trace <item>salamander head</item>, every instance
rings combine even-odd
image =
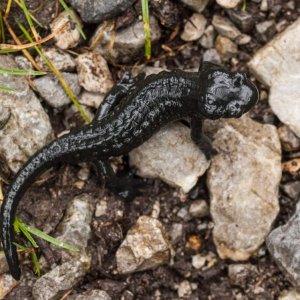
[[[201,84],[203,87],[202,97],[200,106],[201,114],[210,119],[225,118],[236,118],[241,117],[241,115],[250,110],[257,102],[259,98],[258,90],[253,83],[248,80],[244,74],[236,72],[229,72],[217,65],[204,61],[203,66],[200,70],[200,76]]]

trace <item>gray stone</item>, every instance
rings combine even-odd
[[[214,140],[213,145],[219,154],[213,157],[208,173],[207,182],[211,200],[210,211],[214,222],[213,239],[219,255],[222,259],[229,258],[236,261],[241,260],[246,260],[257,251],[264,241],[279,211],[278,190],[281,177],[281,150],[276,128],[271,125],[262,125],[245,116],[240,119],[233,119],[205,122],[205,129],[210,137]]]
[[[43,54],[49,59],[56,69],[67,72],[71,72],[75,70],[76,66],[75,61],[70,54],[59,49],[52,47],[54,48],[46,48],[43,50]],[[43,70],[47,71],[51,71],[47,65],[41,57],[42,56],[37,56],[36,58],[36,62],[41,66]]]
[[[232,22],[244,33],[246,33],[250,32],[253,28],[255,23],[253,17],[249,12],[240,10],[228,10],[227,13]]]
[[[181,282],[176,286],[177,290],[178,297],[181,299],[185,299],[189,298],[189,297],[192,293],[192,287],[191,283],[187,280],[185,280]]]
[[[0,92],[1,121],[0,134],[0,155],[5,158],[11,171],[16,172],[27,161],[30,156],[45,145],[50,140],[52,129],[47,115],[43,109],[38,99],[29,86],[27,81],[21,76],[6,75],[0,74],[0,86],[4,86],[12,88],[16,90],[15,92]],[[6,68],[16,69],[17,67],[12,57],[7,55],[0,55],[0,66]]]
[[[189,20],[185,24],[183,33],[181,35],[181,39],[188,42],[189,41],[193,41],[197,40],[203,35],[207,21],[205,17],[201,14],[197,13],[194,13]]]
[[[33,67],[31,63],[26,57],[22,55],[19,55],[14,57],[15,62],[20,69],[29,70],[33,70]]]
[[[243,45],[247,44],[251,41],[251,37],[250,35],[242,34],[240,35],[236,38],[236,41],[238,45]]]
[[[215,47],[217,51],[220,55],[223,60],[228,60],[236,55],[238,50],[237,47],[237,45],[229,39],[225,37],[218,35],[215,42]]]
[[[230,264],[228,267],[228,275],[231,284],[237,286],[241,286],[241,287],[245,286],[245,283],[252,279],[252,280],[259,275],[259,273],[257,267],[253,265],[249,264]]]
[[[209,49],[204,52],[203,57],[203,61],[207,61],[212,62],[217,64],[221,64],[221,58],[219,54],[216,49],[212,48],[213,49]]]
[[[113,0],[115,1],[107,0],[71,0],[70,3],[79,13],[83,21],[87,23],[99,23],[107,19],[109,19],[122,13],[131,6],[134,2],[134,0]]]
[[[236,7],[240,2],[240,0],[216,0],[217,3],[221,6],[226,9],[232,9]]]
[[[282,146],[285,151],[292,151],[299,150],[300,148],[300,138],[295,135],[289,128],[288,126],[284,125],[278,128],[278,133]]]
[[[241,33],[230,20],[225,17],[220,16],[218,15],[214,15],[213,17],[212,24],[216,30],[219,34],[228,38],[232,40],[234,40],[241,35]]]
[[[145,39],[144,32],[144,26],[142,21],[139,21],[126,28],[116,32],[116,34],[108,28],[106,28],[103,32],[102,38],[96,43],[95,50],[97,52],[104,56],[105,59],[113,63],[132,63],[132,60],[136,60],[143,52]],[[161,33],[159,25],[154,17],[150,17],[151,41],[153,44],[160,39]],[[94,35],[91,42],[92,43],[102,26],[100,26]]]
[[[180,123],[174,123],[163,128],[150,139],[137,148],[129,152],[130,164],[137,168],[137,172],[141,177],[159,178],[164,181],[173,186],[181,187],[185,193],[189,192],[197,182],[199,177],[204,174],[209,165],[209,164],[204,155],[193,142],[190,137],[190,129],[182,124]]]
[[[116,256],[118,273],[122,274],[126,274],[155,268],[160,265],[168,263],[173,255],[173,250],[163,226],[157,219],[146,216],[141,216],[137,221],[137,223],[129,230],[125,239],[117,251]]]
[[[64,89],[61,85],[57,77],[52,74],[50,74],[34,79],[35,86],[37,90],[43,99],[52,107],[56,108],[60,108],[66,105],[72,103],[69,97],[66,93]],[[62,72],[62,75],[73,92],[75,96],[79,95],[81,89],[79,83],[77,74],[69,73]]]
[[[68,11],[63,11],[51,22],[50,27],[50,28],[52,32],[56,32],[55,37],[55,45],[59,48],[63,49],[67,49],[76,47],[79,43],[81,38],[80,33],[77,28],[75,23],[69,16],[67,12]],[[78,20],[81,23],[79,18],[76,15],[74,11],[73,14]],[[63,28],[62,30],[60,29]]]
[[[199,217],[199,218],[207,216],[209,213],[209,209],[208,205],[205,200],[196,200],[192,202],[189,208],[189,214],[193,217]]]
[[[265,43],[267,42],[275,35],[276,31],[275,20],[270,20],[266,21],[256,24],[255,29],[256,27],[257,37],[261,42]]]
[[[83,91],[80,95],[78,99],[78,102],[86,106],[92,107],[97,109],[105,98],[105,94],[89,92],[87,91]]]
[[[207,5],[209,1],[210,0],[180,0],[189,7],[196,12],[200,13],[204,10]]]
[[[289,220],[286,224],[275,229],[271,232],[266,241],[267,247],[270,253],[273,257],[277,264],[282,270],[286,275],[293,285],[298,288],[300,287],[300,237],[299,233],[300,223],[300,200],[296,207],[296,212]]]
[[[70,297],[65,298],[68,300],[111,300],[111,298],[105,291],[97,289],[89,291],[88,291],[76,296]]]
[[[281,121],[285,124],[300,138],[300,115],[299,111],[300,107],[300,97],[299,82],[298,78],[300,73],[300,62],[299,58],[300,46],[300,19],[299,19],[288,27],[285,31],[278,35],[264,47],[258,51],[249,63],[249,68],[259,80],[270,87],[269,103],[273,111]]]
[[[95,93],[107,93],[112,87],[114,83],[113,82],[110,71],[107,64],[106,60],[99,54],[91,52],[86,52],[88,53],[81,54],[77,57],[76,61],[78,74],[78,78],[81,86],[83,86],[87,91]]]
[[[201,38],[200,39],[200,45],[203,47],[208,49],[213,48],[214,44],[215,36],[216,35],[215,32],[214,27],[211,25],[209,25],[205,30]]]
[[[174,244],[175,244],[181,240],[183,236],[183,225],[180,223],[173,223],[170,230],[169,234],[173,245]]]

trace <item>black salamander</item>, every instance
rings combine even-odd
[[[66,162],[93,161],[96,165],[98,170],[105,178],[109,187],[117,194],[126,199],[133,198],[137,193],[129,184],[128,178],[122,179],[116,177],[108,162],[109,157],[118,156],[127,153],[147,140],[162,127],[171,122],[185,118],[190,118],[192,140],[196,143],[208,158],[215,153],[208,139],[202,133],[202,119],[237,118],[254,106],[258,100],[258,92],[255,86],[241,73],[228,72],[215,64],[204,62],[202,68],[197,72],[190,73],[178,70],[170,72],[164,71],[158,74],[146,77],[142,74],[132,79],[127,73],[116,86],[114,86],[97,111],[94,120],[89,124],[75,129],[69,133],[55,140],[34,154],[18,172],[6,193],[1,212],[1,234],[3,246],[11,274],[16,280],[20,280],[21,272],[16,247],[13,243],[15,239],[13,224],[18,204],[20,199],[38,175],[58,162]]]

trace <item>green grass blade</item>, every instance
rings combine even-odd
[[[72,251],[79,251],[80,249],[76,247],[63,242],[58,240],[58,239],[52,237],[36,228],[35,228],[23,223],[23,224],[27,231],[34,235],[38,236],[38,237],[47,241],[59,247]]]
[[[2,43],[5,43],[5,37],[4,26],[2,12],[0,8],[0,27],[1,39]]]
[[[21,219],[15,218],[14,227],[15,228],[17,227],[19,232],[22,232],[26,237],[32,245],[33,247],[38,248],[38,246],[36,242],[33,238],[30,233],[27,229],[27,225],[20,220]]]
[[[144,26],[145,44],[145,55],[147,59],[150,59],[151,57],[151,36],[149,18],[149,9],[148,0],[141,0],[142,4],[142,14]]]
[[[34,271],[37,276],[40,277],[40,265],[36,254],[35,251],[32,251],[31,253],[31,257],[33,262],[35,271]]]
[[[11,69],[2,67],[0,67],[0,74],[16,75],[23,76],[36,76],[48,74],[46,72],[30,70],[15,69]]]
[[[83,31],[82,27],[80,23],[74,14],[72,10],[70,10],[70,9],[67,5],[64,0],[59,0],[60,3],[63,7],[74,22],[75,22],[77,30],[78,30],[84,40],[86,40],[86,36]]]
[[[247,4],[247,0],[243,0],[242,7],[242,11],[246,11]]]
[[[0,92],[16,92],[16,89],[4,86],[0,86]]]
[[[12,243],[19,249],[25,252],[28,252],[28,247],[26,247],[15,242]]]

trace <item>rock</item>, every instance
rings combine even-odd
[[[89,92],[87,91],[83,91],[80,95],[78,99],[78,102],[81,104],[98,109],[100,105],[104,99],[105,98],[105,94]]]
[[[107,212],[108,207],[107,206],[107,201],[103,200],[101,200],[98,204],[97,202],[95,213],[95,217],[99,217],[105,215]]]
[[[5,158],[11,171],[16,172],[27,161],[29,157],[48,142],[51,137],[52,129],[47,115],[43,109],[38,99],[30,88],[26,80],[22,76],[4,75],[0,74],[0,86],[4,86],[14,88],[16,92],[0,92],[1,121],[0,134],[0,155]],[[16,69],[17,67],[12,57],[8,55],[0,55],[0,63],[1,67],[6,68]]]
[[[186,280],[185,280],[181,282],[177,285],[177,292],[180,299],[186,299],[186,297],[189,297],[192,293],[192,287],[190,282]]]
[[[70,54],[59,49],[52,47],[54,48],[46,48],[43,50],[43,54],[49,59],[56,69],[67,72],[71,72],[74,71],[76,66],[75,61]],[[47,65],[41,57],[42,56],[37,56],[35,60],[42,68],[42,69],[46,71],[50,71],[49,67]]]
[[[59,299],[69,290],[73,288],[82,278],[86,272],[82,263],[77,261],[73,262],[69,261],[62,264],[56,267],[38,279],[34,284],[32,291],[33,298],[36,300],[40,300]]]
[[[145,216],[141,216],[137,221],[137,223],[129,230],[125,239],[117,251],[116,256],[118,273],[122,274],[126,274],[145,270],[152,269],[158,266],[169,262],[173,251],[163,226],[157,219]]]
[[[196,12],[200,13],[204,10],[207,5],[209,1],[210,0],[180,0],[189,7]]]
[[[278,300],[300,300],[300,293],[295,290],[288,290],[290,291],[284,290],[285,291],[281,292],[279,297]]]
[[[249,264],[230,264],[228,267],[228,276],[231,284],[233,285],[242,287],[246,285],[249,280],[254,280],[255,277],[258,277],[259,273],[257,267],[253,265]]]
[[[299,138],[290,130],[288,126],[284,125],[278,128],[278,133],[282,146],[285,151],[292,151],[299,150],[300,148],[300,138]]]
[[[51,22],[50,27],[51,31],[54,32],[58,31],[55,35],[55,45],[59,48],[64,49],[68,49],[76,47],[79,43],[81,38],[80,33],[77,29],[76,25],[70,17],[66,11],[63,11]],[[79,18],[76,16],[75,12],[72,11],[74,16],[78,19],[79,23],[80,22]],[[62,31],[60,29],[63,27]]]
[[[255,29],[256,27],[257,37],[261,42],[265,43],[267,42],[275,35],[276,31],[275,20],[270,20],[266,21],[256,24]]]
[[[261,3],[260,10],[264,12],[267,12],[268,10],[268,0],[262,0]]]
[[[297,200],[300,194],[300,182],[298,181],[293,181],[295,182],[291,182],[283,184],[282,187],[283,190],[291,199],[296,200]]]
[[[200,39],[200,45],[203,47],[208,49],[213,48],[214,45],[215,33],[214,27],[212,25],[208,25],[204,32],[204,33]]]
[[[237,45],[229,39],[225,37],[218,35],[215,42],[215,47],[218,53],[219,53],[223,60],[228,60],[236,55],[238,50],[237,47]]]
[[[299,59],[300,45],[300,19],[299,19],[271,41],[264,47],[258,51],[249,63],[249,68],[259,80],[270,87],[269,103],[273,111],[280,120],[284,123],[300,138],[300,115],[298,112],[300,105],[300,96],[299,83],[297,78],[300,72],[300,63]]]
[[[300,263],[300,238],[299,234],[300,220],[300,200],[296,206],[296,210],[294,214],[284,226],[280,226],[272,231],[267,238],[266,241],[267,248],[277,264],[285,274],[294,286],[298,288],[300,287],[300,271],[299,267]]]
[[[14,57],[15,62],[18,67],[18,68],[26,70],[33,70],[33,67],[31,63],[26,57],[22,55],[19,55]]]
[[[229,258],[235,261],[246,260],[258,250],[269,232],[273,222],[279,212],[278,189],[281,176],[281,150],[276,128],[272,125],[261,125],[244,116],[240,119],[233,119],[205,122],[205,129],[210,137],[214,139],[213,146],[220,153],[212,159],[211,167],[208,172],[207,183],[210,195],[210,212],[214,222],[213,239],[219,255],[222,259]]]
[[[5,297],[13,288],[17,286],[18,282],[15,280],[14,280],[12,276],[8,274],[4,274],[0,276],[0,299],[5,299]]]
[[[243,45],[247,44],[251,41],[251,37],[250,35],[242,34],[236,38],[236,41],[238,45]]]
[[[189,214],[193,217],[199,217],[199,218],[207,216],[209,213],[209,208],[205,200],[196,200],[192,202],[189,208]]]
[[[185,24],[183,33],[181,35],[181,39],[188,42],[189,41],[193,41],[197,40],[203,35],[207,21],[205,17],[201,14],[197,13],[194,13],[189,20]]]
[[[79,81],[81,86],[83,86],[87,91],[97,93],[107,93],[111,89],[114,84],[106,61],[101,55],[91,52],[79,55],[76,60]]]
[[[253,17],[249,12],[241,10],[227,10],[226,12],[231,20],[243,33],[247,33],[251,31],[253,28],[255,24],[254,18]]]
[[[139,21],[126,28],[116,32],[115,34],[107,28],[103,32],[102,38],[96,43],[95,47],[95,51],[103,55],[106,60],[115,63],[132,63],[132,60],[136,60],[140,54],[143,54],[144,44],[145,39],[144,32],[143,21]],[[155,18],[151,17],[150,19],[151,37],[151,43],[154,44],[160,39],[161,33],[160,28]],[[103,27],[101,25],[96,31],[92,39],[91,44],[97,35],[99,30]]]
[[[174,123],[163,128],[150,139],[137,148],[129,152],[130,164],[136,167],[138,175],[144,177],[157,178],[157,177],[173,186],[181,187],[185,193],[189,192],[197,182],[199,177],[204,174],[209,165],[209,164],[204,155],[192,141],[190,137],[190,129],[182,124],[180,123]]]
[[[241,33],[235,26],[231,21],[224,17],[218,15],[214,15],[212,20],[212,24],[216,30],[219,34],[228,38],[232,40],[234,40],[241,35]]]
[[[61,108],[72,102],[69,97],[66,93],[60,82],[57,77],[52,74],[50,74],[38,78],[33,80],[36,88],[38,92],[48,105],[54,108]],[[62,75],[73,92],[75,96],[79,95],[81,89],[79,83],[77,74],[69,73],[62,72]]]
[[[221,64],[221,58],[219,54],[216,49],[212,48],[214,49],[209,49],[204,52],[203,57],[203,61],[207,61],[212,62],[217,64]]]
[[[173,223],[170,230],[169,234],[173,245],[174,244],[175,244],[181,240],[183,236],[183,225],[180,223]]]
[[[177,213],[177,216],[182,219],[182,220],[187,221],[191,219],[191,216],[189,215],[188,208],[186,207],[182,207],[182,209],[181,207]]]
[[[76,296],[72,297],[67,297],[67,300],[111,300],[111,297],[104,291],[99,289],[95,289],[95,290],[88,291]]]
[[[2,274],[8,272],[9,270],[8,266],[4,253],[0,253],[0,274]],[[1,296],[0,298],[1,300]]]
[[[199,270],[200,269],[206,264],[206,257],[200,254],[197,254],[192,256],[192,265],[194,268]]]
[[[113,1],[109,0],[71,0],[70,3],[79,13],[83,21],[87,23],[99,23],[107,19],[109,19],[122,13],[126,11],[134,2],[134,0],[117,0]]]
[[[240,2],[240,0],[216,0],[217,3],[221,6],[226,9],[232,9],[236,7]]]

